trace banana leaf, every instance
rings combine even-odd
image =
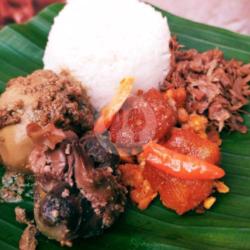
[[[80,249],[90,250],[99,249],[105,250],[116,249],[156,250],[167,249],[250,249],[250,133],[243,135],[236,133],[223,132],[222,165],[227,173],[225,181],[231,188],[230,194],[217,196],[217,201],[213,208],[202,215],[196,214],[191,212],[181,217],[163,207],[159,201],[155,201],[146,211],[141,212],[132,205],[128,205],[127,211],[115,225],[101,237],[85,240],[78,240],[74,243],[73,250]],[[6,83],[10,78],[21,75],[25,75],[35,70],[43,67],[42,58],[46,44],[49,31],[54,19],[64,5],[54,5],[49,7],[28,23],[23,25],[11,25],[0,30],[0,91],[3,91]],[[168,19],[171,31],[186,48],[195,48],[202,51],[217,47],[224,51],[226,59],[236,58],[245,62],[250,62],[250,37],[245,36],[214,27],[196,23],[162,12]],[[14,207],[18,205],[32,211],[33,202],[31,198],[26,197],[20,204],[0,204],[0,249],[7,250],[18,249],[18,242],[24,227],[15,221]],[[53,250],[62,249],[58,243],[39,236],[39,250],[48,249]],[[250,128],[250,116],[245,114],[245,123]],[[245,109],[250,112],[250,105]]]

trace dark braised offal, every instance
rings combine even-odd
[[[241,115],[242,107],[247,104],[250,96],[250,85],[248,84],[250,81],[250,64],[243,64],[243,62],[233,59],[228,61],[224,59],[224,56],[222,51],[218,49],[211,50],[201,53],[194,49],[186,50],[181,50],[181,46],[177,43],[176,39],[172,39],[170,46],[172,52],[171,65],[170,71],[162,88],[165,89],[184,87],[187,92],[187,97],[186,108],[190,114],[191,113],[195,112],[199,114],[204,114],[208,116],[210,125],[220,131],[226,126],[231,130],[239,131],[243,133],[247,131],[247,127],[243,125],[243,119]]]
[[[37,145],[31,154],[29,162],[36,178],[35,191],[35,204],[34,208],[35,220],[38,228],[41,232],[49,237],[58,241],[63,245],[70,245],[72,239],[79,237],[84,237],[84,238],[101,234],[103,230],[111,226],[124,210],[126,199],[126,188],[120,184],[120,180],[116,169],[119,159],[111,155],[117,154],[112,144],[107,139],[97,138],[94,134],[89,133],[79,140],[75,133],[71,132],[64,132],[50,125],[43,129],[36,124],[32,124],[28,126],[28,133],[32,139]]]
[[[92,161],[95,167],[95,168],[104,167],[111,167],[114,171],[118,165],[119,161],[119,157],[117,153],[116,149],[114,146],[107,137],[102,136],[98,135],[95,135],[91,132],[89,132],[83,136],[80,140],[81,146],[88,156]]]

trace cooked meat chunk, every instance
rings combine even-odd
[[[110,227],[124,210],[126,199],[126,188],[120,182],[119,174],[116,168],[119,159],[111,155],[117,153],[113,145],[107,139],[97,138],[90,133],[83,137],[79,140],[78,136],[71,131],[65,132],[56,128],[52,125],[49,125],[43,129],[36,124],[33,124],[28,127],[28,133],[36,143],[35,149],[32,152],[29,159],[29,163],[36,179],[35,198],[35,206],[34,210],[36,222],[39,230],[50,238],[55,239],[63,244],[69,245],[71,240],[77,237],[88,237],[98,235],[102,233],[104,229]],[[104,144],[107,147],[105,152]]]

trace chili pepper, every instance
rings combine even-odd
[[[224,170],[221,168],[208,162],[201,160],[195,158],[190,156],[178,153],[172,150],[170,150],[154,142],[151,142],[144,146],[144,150],[140,157],[141,160],[145,160],[147,164],[149,164],[155,168],[162,171],[167,174],[184,179],[194,179],[201,180],[218,179],[224,176],[225,174]]]

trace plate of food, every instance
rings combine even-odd
[[[137,0],[71,0],[66,5],[60,4],[51,5],[25,24],[11,24],[0,30],[0,156],[1,160],[0,219],[0,249],[85,249],[250,249],[250,133],[250,104],[250,37],[180,18]]]

